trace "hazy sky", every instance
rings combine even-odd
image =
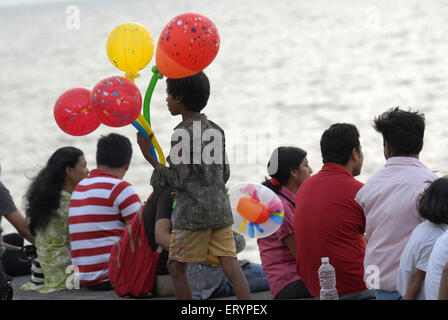
[[[0,7],[5,6],[12,6],[27,5],[45,3],[76,3],[80,1],[78,0],[0,0]]]

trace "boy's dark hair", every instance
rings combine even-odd
[[[406,156],[419,154],[422,149],[424,136],[425,124],[425,115],[417,112],[405,111],[396,107],[388,110],[374,119],[374,126],[375,130],[381,133],[384,141],[389,143],[392,151],[392,156]]]
[[[320,143],[323,163],[332,162],[343,165],[347,164],[350,158],[351,153],[354,147],[359,154],[360,150],[359,131],[354,125],[345,123],[337,123],[330,126],[322,135]]]
[[[132,155],[132,146],[130,140],[126,137],[122,135],[114,133],[110,133],[110,134],[106,136],[102,136],[98,141],[97,146],[96,157],[97,165],[104,165],[108,166],[112,168],[120,168],[124,166],[130,162]]]
[[[428,188],[424,192],[419,202],[419,212],[421,217],[436,224],[444,223],[448,224],[448,177],[441,177],[432,182]]]
[[[208,78],[203,71],[199,72],[199,73],[189,77],[177,79],[172,79],[168,78],[166,81],[167,85],[167,91],[172,97],[176,98],[180,98],[186,109],[190,111],[200,112],[207,104],[209,98],[210,92],[210,84]]]

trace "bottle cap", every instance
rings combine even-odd
[[[322,263],[329,263],[329,258],[327,257],[322,257],[321,260]]]

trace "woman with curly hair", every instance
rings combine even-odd
[[[22,286],[21,290],[37,290],[42,293],[49,293],[66,288],[66,280],[69,275],[66,271],[67,266],[71,265],[70,244],[70,238],[68,224],[68,210],[71,194],[77,184],[89,174],[85,158],[81,150],[73,147],[63,147],[54,152],[45,166],[32,181],[25,195],[26,205],[26,214],[31,232],[35,235],[35,244],[40,265],[45,281],[43,285],[37,285],[32,281]]]

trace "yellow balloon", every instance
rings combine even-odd
[[[138,71],[146,67],[151,60],[154,52],[154,43],[151,34],[141,25],[137,23],[123,23],[116,27],[110,34],[107,41],[107,54],[110,61],[119,69],[127,73],[125,77],[133,81],[134,78],[139,76]]]

